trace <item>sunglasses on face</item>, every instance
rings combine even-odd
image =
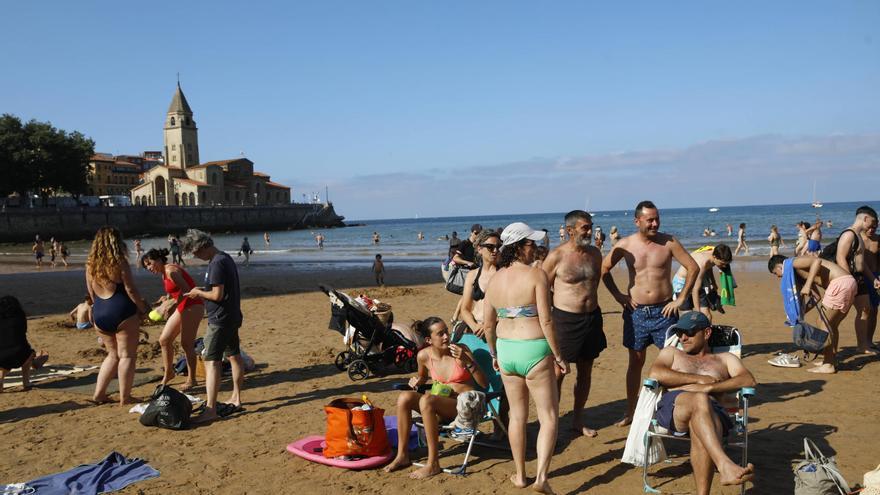
[[[494,252],[498,250],[500,247],[498,244],[486,243],[482,244],[480,244],[480,247],[484,248],[490,251],[490,252]]]
[[[703,331],[703,329],[697,329],[699,328],[691,329],[685,329],[675,328],[674,331],[675,335],[679,336],[679,337],[683,334],[689,337],[693,337]]]

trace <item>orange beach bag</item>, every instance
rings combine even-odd
[[[384,420],[384,409],[374,407],[369,410],[361,410],[365,403],[360,400],[352,398],[342,398],[334,400],[324,408],[327,418],[327,427],[325,439],[326,446],[322,453],[328,458],[334,458],[340,456],[364,456],[369,457],[387,454],[390,450]]]

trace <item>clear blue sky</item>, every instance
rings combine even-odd
[[[814,179],[822,201],[880,198],[880,2],[488,2],[373,1],[369,2],[58,2],[4,2],[0,19],[3,75],[0,79],[0,111],[82,132],[94,139],[98,151],[123,154],[162,149],[162,123],[179,73],[198,125],[202,161],[233,158],[243,150],[259,169],[294,188],[294,197],[329,186],[338,210],[350,218],[368,218],[559,211],[590,205],[593,210],[626,208],[646,197],[668,207],[810,201]]]

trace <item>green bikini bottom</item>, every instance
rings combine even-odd
[[[499,367],[509,374],[514,374],[522,377],[526,377],[530,370],[547,356],[551,354],[550,346],[545,338],[523,340],[498,338],[496,344]]]

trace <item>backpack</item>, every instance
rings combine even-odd
[[[825,246],[821,251],[818,257],[829,261],[836,262],[837,256],[837,250],[840,238],[846,231],[853,232],[854,236],[855,236],[854,241],[851,245],[850,250],[846,257],[849,269],[851,274],[855,274],[854,260],[861,241],[858,239],[858,235],[851,229],[845,229],[838,237],[836,240]]]
[[[146,409],[139,419],[143,426],[153,426],[175,430],[185,429],[188,425],[192,409],[192,404],[185,394],[167,385],[160,384],[154,392]]]

